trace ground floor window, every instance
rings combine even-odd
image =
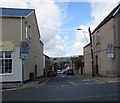
[[[12,73],[12,63],[11,52],[0,52],[0,74],[7,74]]]

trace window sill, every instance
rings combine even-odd
[[[3,74],[0,74],[0,76],[9,76],[14,74],[12,73],[7,73]]]

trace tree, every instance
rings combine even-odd
[[[84,61],[81,59],[79,59],[75,61],[74,62],[75,65],[74,65],[76,69],[80,69],[81,67],[81,74],[83,74]]]

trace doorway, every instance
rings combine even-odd
[[[35,78],[37,78],[37,65],[35,65]]]
[[[96,71],[96,75],[100,74],[99,73],[98,66],[98,56],[96,54],[96,63],[95,67]]]

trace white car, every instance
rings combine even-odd
[[[60,74],[61,74],[61,70],[57,70],[57,73]]]

